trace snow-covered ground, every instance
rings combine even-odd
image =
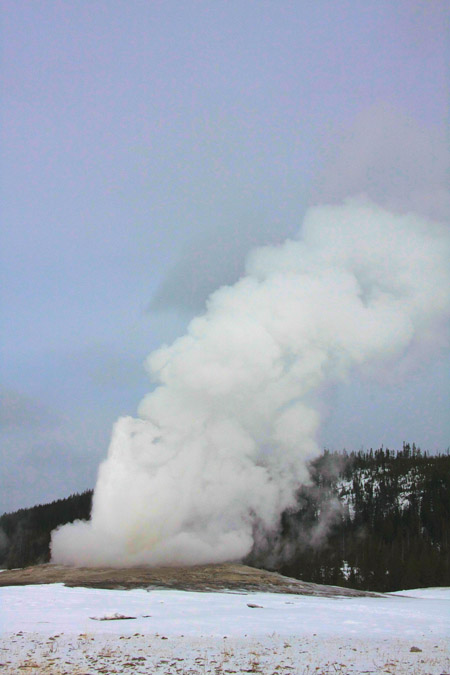
[[[342,674],[347,673],[450,674],[450,589],[420,589],[378,598],[330,598],[261,593],[202,593],[162,590],[136,590],[126,591],[67,588],[60,584],[0,588],[0,673],[50,673],[54,674],[121,673],[208,674],[243,673]]]

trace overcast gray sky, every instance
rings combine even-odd
[[[244,1],[188,2],[5,0],[2,7],[1,421],[2,466],[0,488],[0,512],[50,500],[93,486],[98,464],[106,454],[111,427],[118,415],[133,414],[150,385],[142,365],[148,352],[183,333],[189,318],[201,311],[209,292],[240,277],[247,252],[257,245],[281,241],[297,232],[308,205],[332,202],[363,192],[382,205],[450,222],[448,117],[450,4],[443,2],[389,0],[292,2]],[[445,450],[450,444],[449,350],[444,349],[412,375],[386,385],[354,380],[326,395],[326,419],[321,432],[321,444],[334,449],[400,445],[406,439],[430,450]]]

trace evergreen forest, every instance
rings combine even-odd
[[[347,454],[326,452],[310,465],[311,484],[299,489],[296,508],[283,514],[279,531],[249,556],[248,563],[278,571],[284,575],[309,581],[375,591],[387,591],[434,586],[450,586],[450,453],[431,455],[405,443],[401,451],[395,452],[385,449]]]
[[[310,483],[299,488],[295,507],[283,514],[278,532],[269,535],[255,528],[255,548],[243,562],[307,581],[378,591],[388,591],[431,586],[450,586],[450,454],[430,454],[405,443],[399,452],[384,448],[351,454],[325,452],[310,464]],[[89,519],[92,500],[92,490],[53,502],[0,516],[0,567],[21,567],[50,561],[49,547],[51,531],[59,525],[79,519]]]
[[[0,567],[9,569],[49,562],[50,558],[50,544],[51,532],[60,525],[78,520],[88,520],[90,516],[93,490],[89,490],[79,494],[75,494],[48,504],[40,505],[4,514],[0,518]]]

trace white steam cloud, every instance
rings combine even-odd
[[[322,387],[347,377],[356,367],[376,372],[393,366],[410,353],[432,348],[439,342],[450,308],[449,229],[414,215],[393,215],[363,199],[352,199],[339,206],[316,207],[307,213],[299,238],[279,246],[256,249],[249,257],[245,275],[233,286],[221,288],[210,296],[205,314],[191,321],[187,334],[150,355],[147,366],[157,386],[140,404],[139,419],[123,418],[116,423],[106,461],[101,465],[95,490],[91,522],[66,525],[52,534],[52,560],[59,563],[91,565],[190,564],[242,559],[252,549],[255,524],[269,532],[276,528],[282,511],[294,504],[296,488],[307,479],[306,461],[318,452],[316,437],[319,420],[317,401]]]

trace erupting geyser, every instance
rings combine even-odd
[[[209,297],[206,313],[190,322],[187,334],[149,356],[147,366],[157,386],[139,406],[139,419],[122,418],[115,424],[107,459],[100,467],[90,522],[69,524],[52,533],[52,558],[54,562],[80,565],[189,564],[242,559],[252,548],[254,527],[269,531],[277,526],[281,512],[293,503],[297,486],[307,477],[306,461],[318,451],[315,439],[320,417],[314,406],[320,387],[347,377],[355,368],[376,369],[391,365],[413,351],[417,354],[440,341],[450,305],[449,228],[413,215],[393,215],[363,199],[353,199],[340,206],[317,207],[308,211],[298,239],[256,250],[249,256],[245,275],[234,286],[221,288]]]

